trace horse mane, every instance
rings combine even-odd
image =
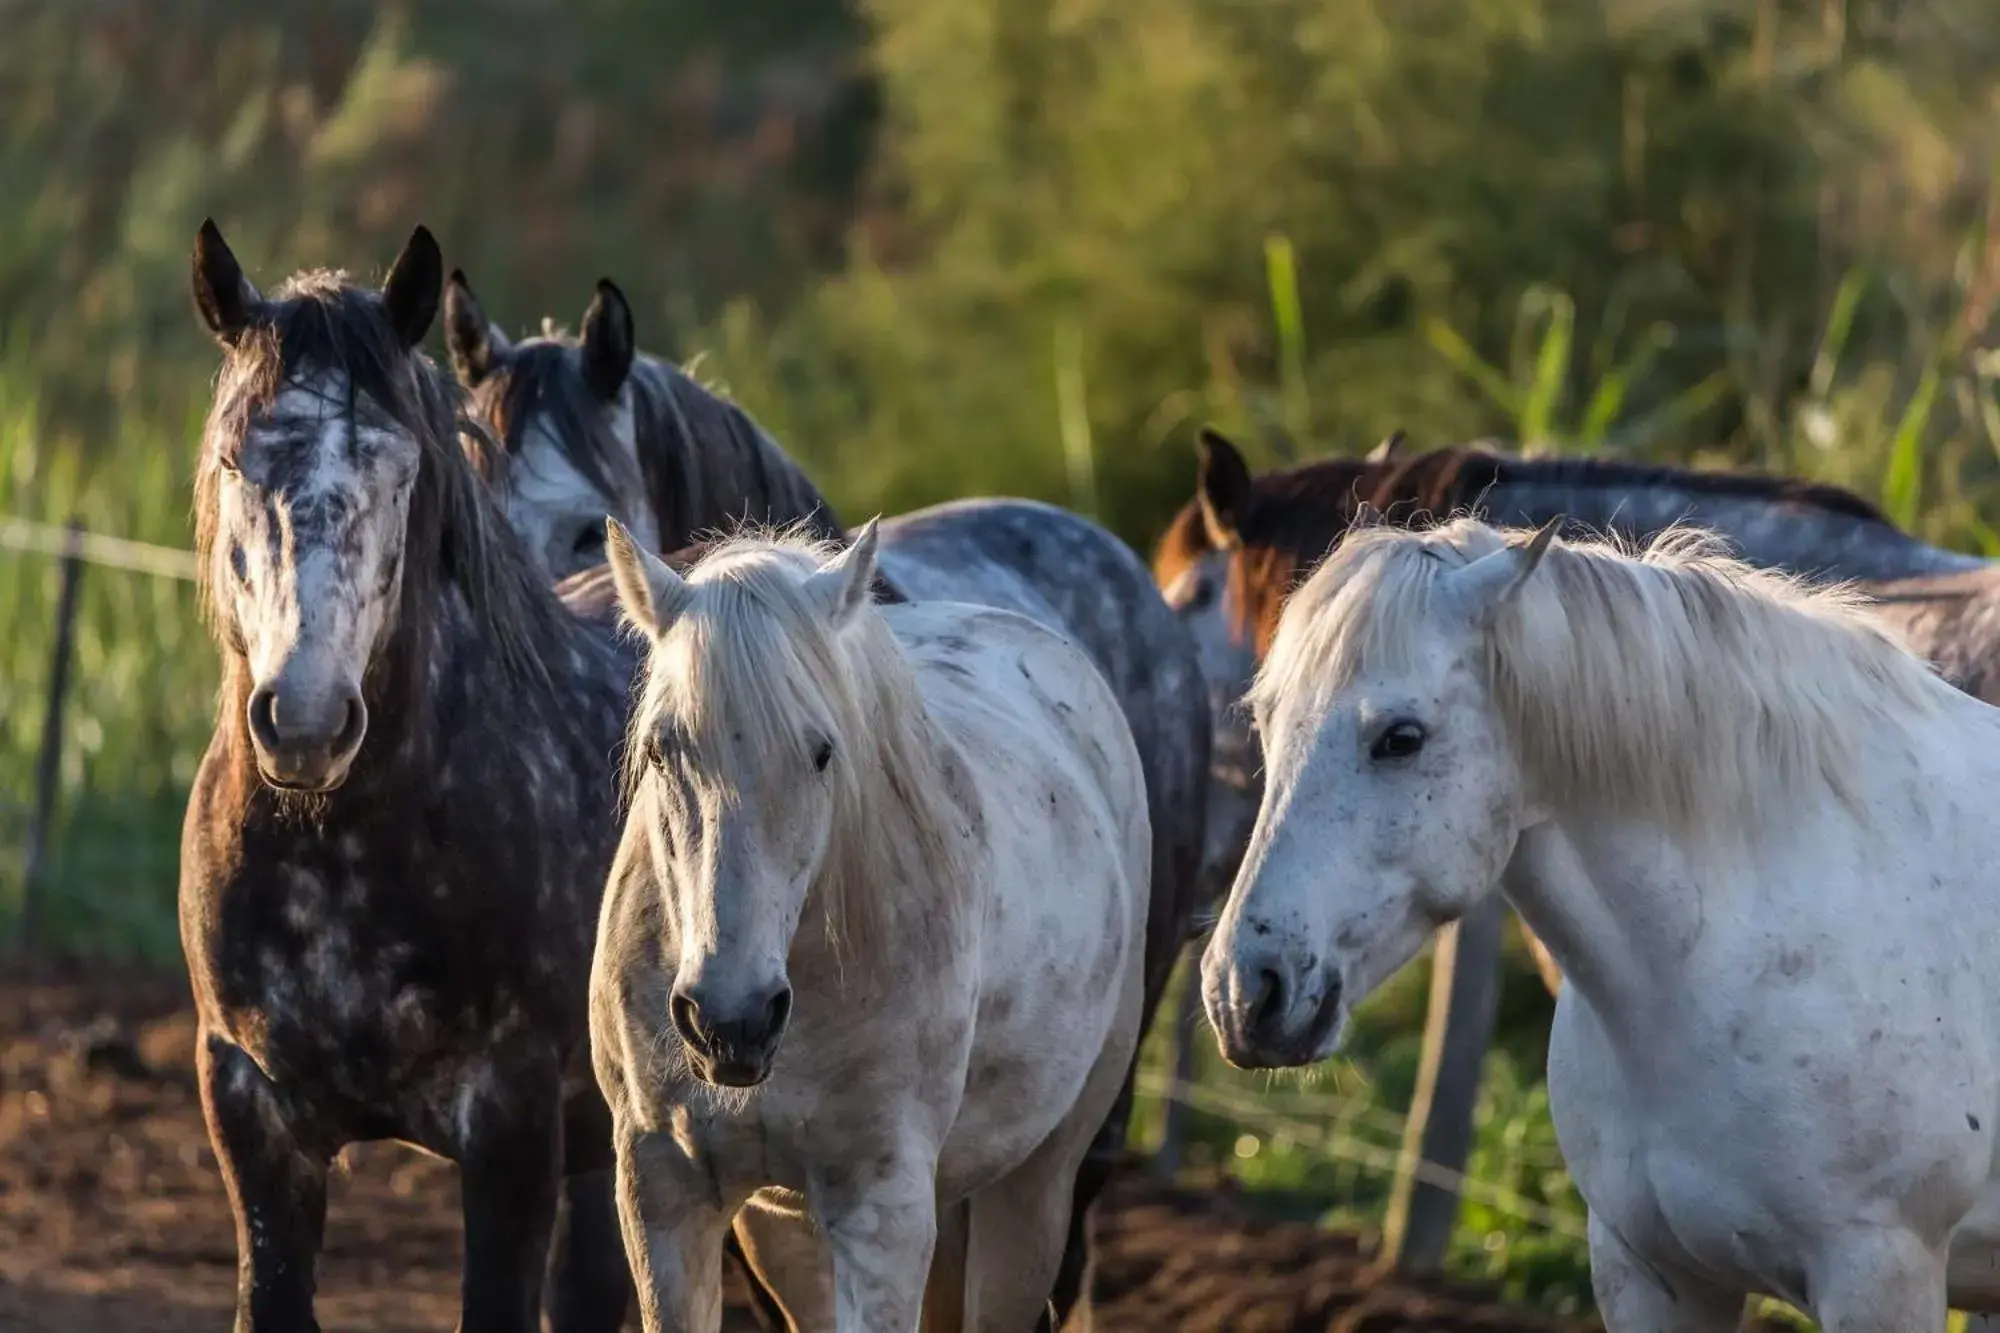
[[[1241,548],[1230,575],[1240,634],[1264,653],[1270,649],[1286,599],[1343,536],[1367,505],[1396,527],[1423,529],[1476,509],[1495,486],[1532,484],[1576,490],[1671,488],[1698,495],[1752,499],[1827,512],[1893,527],[1887,516],[1859,496],[1835,486],[1751,473],[1710,472],[1597,458],[1517,458],[1473,446],[1450,446],[1376,464],[1354,459],[1326,459],[1252,477],[1249,499],[1238,525]],[[1198,504],[1191,501],[1178,512],[1156,550],[1155,571],[1163,587],[1212,548]]]
[[[811,780],[811,737],[823,735],[834,744],[835,759],[826,772],[835,801],[830,847],[813,887],[835,948],[866,977],[899,942],[898,919],[928,922],[939,916],[929,893],[965,893],[971,881],[966,810],[954,801],[947,766],[912,669],[886,621],[871,604],[836,631],[804,581],[843,548],[796,526],[739,535],[714,545],[685,577],[689,595],[653,649],[626,745],[627,808],[640,812],[649,763],[647,739],[691,755],[704,767],[732,763],[731,783],[754,799],[779,800],[803,780]]]
[[[490,634],[503,670],[518,684],[552,687],[542,648],[564,634],[564,613],[521,552],[475,468],[493,451],[489,438],[459,414],[460,391],[421,351],[405,348],[391,327],[376,293],[354,286],[344,272],[317,270],[295,274],[260,304],[252,323],[226,357],[219,373],[195,478],[196,546],[199,596],[212,630],[218,627],[213,582],[219,483],[225,454],[248,432],[252,417],[287,388],[311,385],[316,374],[339,373],[349,384],[348,414],[364,395],[417,441],[421,458],[408,513],[396,638],[412,643],[395,672],[371,671],[371,685],[390,673],[406,696],[422,694],[429,665],[423,643],[440,617],[439,596],[444,588],[458,591],[475,621]]]
[[[1566,805],[1656,818],[1682,833],[1751,832],[1782,803],[1800,803],[1828,790],[1858,805],[1853,776],[1889,750],[1908,751],[1908,724],[1937,706],[1948,688],[1868,611],[1866,598],[1848,587],[1822,588],[1730,558],[1715,536],[1680,527],[1641,547],[1605,541],[1555,545],[1485,632],[1483,667],[1492,696],[1525,767],[1551,797]],[[1449,574],[1521,537],[1464,517],[1424,533],[1376,526],[1352,532],[1293,599],[1251,694],[1253,707],[1323,705],[1333,691],[1374,671],[1408,670],[1431,641],[1424,633]]]
[[[1516,457],[1470,445],[1434,449],[1386,466],[1371,499],[1390,521],[1408,525],[1405,515],[1440,517],[1475,509],[1488,491],[1497,486],[1532,484],[1576,490],[1627,490],[1672,489],[1709,497],[1746,499],[1811,509],[1893,527],[1886,514],[1860,496],[1836,486],[1753,472],[1711,471],[1598,457]]]
[[[507,458],[520,454],[528,424],[542,415],[565,458],[607,498],[626,493],[634,480],[640,485],[658,523],[662,549],[677,550],[708,531],[732,528],[746,520],[783,525],[802,523],[817,536],[840,537],[844,533],[831,506],[802,470],[742,407],[677,367],[647,355],[634,358],[628,380],[640,477],[632,478],[603,404],[584,376],[580,341],[551,323],[542,336],[515,344],[471,394],[473,410],[491,425]]]

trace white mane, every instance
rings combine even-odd
[[[746,799],[780,801],[803,780],[812,780],[810,736],[831,740],[837,757],[825,775],[835,791],[832,840],[813,890],[845,961],[865,964],[894,939],[888,924],[905,914],[919,923],[937,916],[936,894],[966,891],[968,814],[949,795],[963,786],[949,781],[915,676],[887,623],[871,604],[837,633],[804,582],[841,549],[796,531],[743,533],[717,545],[686,575],[687,597],[664,636],[655,640],[627,748],[627,790],[637,794],[647,766],[647,738],[695,750],[707,765],[728,766]]]
[[[1712,534],[1681,528],[1637,549],[1600,541],[1554,547],[1484,632],[1486,681],[1525,766],[1549,796],[1564,803],[1659,818],[1680,829],[1751,829],[1779,804],[1809,799],[1829,789],[1851,801],[1856,769],[1909,749],[1906,725],[1936,707],[1948,688],[1847,588],[1818,589],[1728,557]],[[1522,537],[1464,518],[1423,533],[1381,527],[1353,532],[1291,599],[1250,699],[1262,712],[1279,698],[1319,703],[1362,675],[1407,669],[1430,616],[1449,600],[1435,595],[1450,574]]]

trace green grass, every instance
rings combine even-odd
[[[174,901],[181,810],[212,719],[216,659],[199,622],[193,586],[181,581],[86,565],[79,588],[69,696],[63,719],[59,798],[51,834],[40,942],[49,949],[166,964],[178,959]],[[0,359],[0,513],[58,524],[75,516],[90,530],[181,548],[190,544],[187,479],[198,425],[127,417],[116,447],[99,453],[105,461],[87,476],[78,467],[79,450],[57,448],[39,437],[24,361]],[[0,624],[8,625],[0,684],[0,932],[10,933],[22,903],[22,870],[51,662],[59,573],[57,560],[42,554],[0,551]]]

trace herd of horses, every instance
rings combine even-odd
[[[1535,934],[1560,994],[1549,1076],[1563,1147],[1589,1205],[1597,1297],[1615,1333],[1731,1328],[1746,1291],[1790,1298],[1836,1332],[1941,1327],[1947,1296],[1965,1306],[2000,1300],[1981,1202],[2000,1118],[2000,1052],[1981,966],[1996,923],[1970,888],[1995,851],[1976,805],[1992,737],[1995,567],[1916,542],[1853,495],[1779,480],[1453,449],[1329,461],[1255,478],[1227,439],[1203,435],[1198,488],[1146,565],[1098,524],[1039,502],[967,499],[848,532],[804,472],[742,409],[637,348],[630,308],[601,282],[578,331],[510,341],[419,227],[376,289],[311,271],[263,294],[208,222],[193,250],[194,300],[223,353],[194,487],[201,593],[223,664],[220,706],[183,826],[180,918],[198,1012],[202,1103],[238,1226],[238,1330],[310,1330],[330,1166],[346,1143],[396,1138],[457,1162],[464,1196],[463,1329],[614,1331],[636,1295],[647,1330],[717,1328],[725,1261],[739,1265],[774,1328],[1024,1330],[1087,1315],[1088,1211],[1122,1154],[1137,1047],[1198,917],[1234,881],[1203,962],[1204,1000],[1226,1056],[1249,1067],[1306,1065],[1331,1051],[1346,1011],[1482,894],[1501,888]],[[451,374],[421,350],[441,309]],[[1720,535],[1730,556],[1677,533],[1688,524]],[[1665,540],[1636,555],[1595,533]]]

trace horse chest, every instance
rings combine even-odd
[[[284,855],[212,887],[204,931],[190,941],[190,963],[206,998],[204,1020],[251,1056],[293,1104],[353,1134],[435,1139],[457,1089],[493,1050],[512,1042],[568,1042],[581,1036],[583,973],[589,962],[580,931],[553,929],[519,905],[543,897],[538,885],[487,884],[484,899],[473,896],[479,879],[455,871],[422,837],[386,842],[324,830]]]

